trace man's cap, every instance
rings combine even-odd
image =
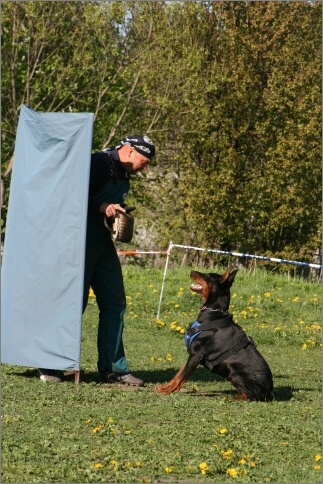
[[[150,159],[155,155],[155,148],[154,144],[148,136],[144,135],[145,136],[137,135],[132,135],[134,136],[129,136],[122,139],[119,145],[116,146],[116,149],[120,149],[122,146],[127,145],[132,147],[141,154],[146,157]]]

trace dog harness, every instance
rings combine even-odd
[[[189,332],[189,330],[191,330],[200,326],[201,326],[201,323],[196,320],[197,321],[192,322],[187,329],[184,335],[184,340],[187,350],[189,351],[191,345],[196,336],[202,332],[202,330],[197,330],[192,333]]]
[[[224,327],[230,325],[232,317],[229,313],[225,318],[218,321],[214,321],[203,323],[201,323],[197,320],[191,323],[188,327],[184,335],[184,340],[188,352],[194,339],[199,334],[203,331],[215,329],[219,329]]]
[[[195,338],[203,331],[215,329],[220,329],[230,325],[232,321],[232,315],[228,314],[224,319],[217,321],[213,321],[206,323],[201,323],[197,320],[191,323],[185,332],[184,339],[187,351],[189,351],[192,343]],[[223,352],[218,356],[210,361],[213,368],[219,364],[230,356],[236,354],[242,349],[251,344],[255,346],[254,342],[252,338],[245,334],[236,341],[229,348],[225,348]]]

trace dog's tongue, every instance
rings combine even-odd
[[[190,288],[192,291],[199,292],[202,290],[202,286],[199,284],[194,284],[190,285]]]

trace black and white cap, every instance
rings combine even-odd
[[[119,145],[116,146],[115,149],[120,149],[122,146],[127,145],[132,147],[141,154],[146,157],[150,159],[155,155],[155,148],[154,144],[148,136],[144,135],[145,136],[139,135],[135,135],[133,136],[129,136],[122,139]]]

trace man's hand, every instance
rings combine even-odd
[[[116,216],[117,211],[121,212],[125,212],[126,210],[119,204],[113,204],[103,203],[100,207],[99,211],[102,213],[103,213],[109,218],[115,218]]]

